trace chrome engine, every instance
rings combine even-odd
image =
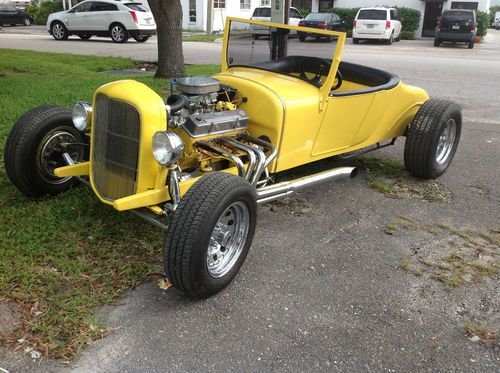
[[[213,78],[200,76],[181,78],[177,80],[177,89],[179,93],[170,95],[167,99],[167,109],[169,112],[169,120],[168,124],[170,128],[182,127],[191,137],[197,138],[209,135],[218,134],[240,130],[242,131],[246,129],[249,117],[244,110],[238,109],[234,103],[233,104],[236,90],[230,87],[221,85],[219,81]]]

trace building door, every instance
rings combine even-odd
[[[424,17],[423,24],[422,37],[433,37],[435,32],[436,27],[438,18],[441,16],[443,4],[443,1],[426,1]]]

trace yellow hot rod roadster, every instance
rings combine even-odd
[[[404,162],[409,173],[422,178],[436,178],[445,171],[453,158],[461,133],[461,109],[456,103],[430,99],[424,90],[406,85],[395,75],[385,71],[340,61],[346,35],[342,33],[232,18],[228,18],[225,31],[221,72],[211,77],[190,77],[177,79],[172,93],[165,99],[143,84],[130,80],[117,81],[100,87],[94,92],[92,104],[78,101],[72,110],[57,106],[44,106],[33,109],[21,117],[12,128],[5,147],[5,168],[12,183],[29,198],[61,193],[77,182],[87,182],[101,201],[120,211],[130,210],[166,230],[164,265],[167,278],[174,286],[195,298],[209,297],[229,284],[243,264],[254,236],[258,204],[282,198],[302,188],[341,177],[355,176],[354,167],[341,167],[278,183],[273,176],[283,171],[333,156],[359,154],[391,144],[400,136],[405,136]],[[314,37],[308,44],[285,40],[290,30],[306,32]],[[268,38],[252,38],[252,28],[267,29]]]

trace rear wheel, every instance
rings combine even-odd
[[[299,34],[299,40],[300,42],[304,42],[306,39],[306,35],[304,34]]]
[[[359,39],[355,38],[352,38],[353,44],[359,44]]]
[[[474,47],[474,40],[473,40],[469,42],[468,45],[468,49],[473,49]]]
[[[254,40],[258,40],[260,37],[261,36],[257,34],[253,34],[253,38]]]
[[[455,153],[460,139],[462,120],[461,110],[459,104],[445,100],[431,99],[424,103],[415,116],[409,129],[404,151],[404,161],[406,169],[414,176],[427,179],[438,177],[443,174],[451,162]]]
[[[150,37],[149,35],[137,35],[133,37],[135,41],[139,43],[143,43],[147,41]]]
[[[60,22],[54,22],[51,26],[51,34],[55,40],[66,40],[69,36],[67,28]]]
[[[392,32],[389,38],[389,39],[386,40],[386,44],[388,45],[392,45],[394,36],[394,32]]]
[[[65,191],[71,187],[75,181],[72,177],[60,178],[54,175],[54,170],[58,167],[67,165],[63,157],[63,153],[68,153],[75,162],[84,161],[86,154],[83,135],[72,125],[72,110],[67,108],[46,105],[35,108],[23,115],[13,126],[8,136],[4,152],[5,169],[8,177],[15,186],[28,197],[41,197],[45,195],[54,195]]]
[[[23,20],[23,24],[26,26],[30,26],[32,22],[31,21],[29,18],[26,18]]]
[[[194,298],[206,298],[220,291],[228,285],[236,275],[242,265],[249,250],[255,230],[257,207],[254,188],[243,178],[227,173],[220,172],[209,174],[203,177],[190,188],[179,204],[172,217],[166,236],[164,254],[164,265],[166,274],[172,285]]]
[[[434,47],[439,47],[440,43],[439,39],[435,38],[434,41]]]
[[[114,24],[110,26],[110,35],[113,42],[118,43],[126,43],[129,37],[127,29],[122,25],[117,23]]]

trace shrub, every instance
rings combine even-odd
[[[485,36],[489,27],[490,21],[490,16],[488,13],[480,11],[476,11],[477,23],[477,36],[481,37]]]
[[[305,8],[301,8],[299,9],[298,9],[300,13],[304,18],[309,14],[312,12],[309,9]]]
[[[415,38],[415,32],[413,31],[402,31],[401,34],[401,39],[404,40],[414,40]]]
[[[34,1],[28,6],[26,10],[28,14],[33,15],[34,23],[39,25],[46,24],[49,14],[63,10],[62,3],[61,1],[56,1],[52,0],[50,1],[44,1],[39,5]]]
[[[415,9],[404,7],[394,7],[398,9],[402,25],[402,31],[414,32],[418,30],[419,25],[421,16],[421,12]]]

